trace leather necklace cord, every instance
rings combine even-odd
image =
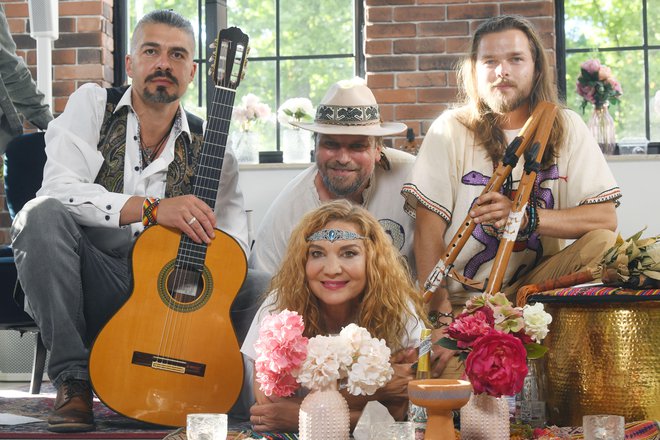
[[[158,156],[162,150],[171,132],[171,127],[166,131],[164,135],[157,143],[150,147],[145,144],[142,137],[142,133],[139,124],[138,127],[138,137],[139,141],[140,151],[141,168],[143,169],[154,161]]]

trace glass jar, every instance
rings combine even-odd
[[[516,422],[530,425],[535,428],[540,428],[544,427],[547,419],[546,414],[547,379],[546,379],[544,359],[528,359],[527,363],[528,367],[528,373],[524,380],[522,391],[516,395]]]
[[[594,111],[589,121],[588,126],[604,155],[613,155],[616,144],[616,137],[614,121],[608,110],[608,103],[605,103],[601,106],[594,107]]]

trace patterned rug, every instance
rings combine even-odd
[[[25,390],[0,392],[0,413],[6,413],[23,416],[38,418],[40,422],[8,426],[0,424],[0,439],[162,439],[174,431],[173,429],[156,426],[133,420],[122,416],[114,412],[95,399],[94,404],[94,411],[96,423],[96,430],[92,432],[71,434],[58,434],[47,431],[46,417],[52,408],[56,393],[50,384],[44,384],[40,395],[31,395]]]

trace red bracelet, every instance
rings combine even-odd
[[[157,224],[157,214],[160,198],[148,197],[144,200],[142,207],[142,223],[145,227]]]

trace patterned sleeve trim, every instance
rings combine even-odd
[[[619,187],[615,187],[608,190],[602,192],[594,197],[588,198],[582,201],[580,205],[596,204],[610,201],[614,201],[617,208],[620,204],[620,201],[618,200],[622,195]]]
[[[412,197],[416,202],[421,204],[431,211],[437,214],[449,224],[451,221],[451,213],[448,209],[426,197],[413,183],[407,183],[403,185],[401,193],[407,200],[404,206],[406,213],[415,219],[415,205],[408,200]]]

